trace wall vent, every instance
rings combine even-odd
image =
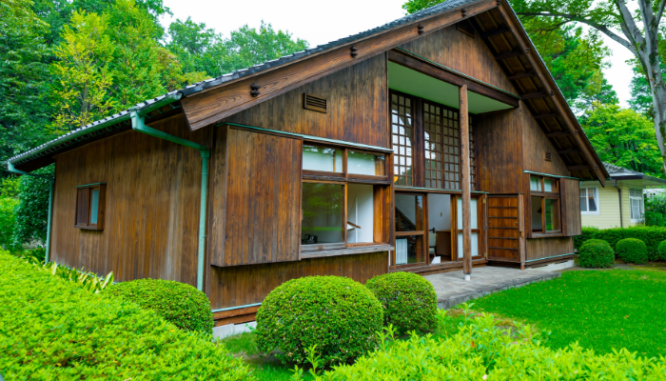
[[[552,161],[552,156],[551,152],[545,152],[545,161]]]
[[[327,113],[328,109],[327,100],[324,98],[319,97],[305,93],[303,100],[303,105],[304,109],[312,110],[323,113]]]

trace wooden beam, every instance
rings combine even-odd
[[[531,70],[526,72],[518,73],[514,74],[508,77],[510,81],[511,80],[516,80],[526,78],[533,77],[537,76],[536,72],[535,72]]]
[[[540,119],[544,119],[557,117],[560,115],[557,113],[543,113],[545,114],[540,114],[534,115],[534,118],[538,120]]]
[[[603,165],[596,155],[594,154],[594,150],[590,143],[579,134],[576,126],[580,126],[576,117],[566,103],[563,96],[555,96],[551,98],[557,110],[565,120],[568,128],[570,129],[575,141],[583,150],[583,157],[590,163],[595,163],[593,174],[600,183],[605,186],[606,179],[603,170],[599,167]],[[520,33],[519,31],[523,30],[517,17],[513,12],[506,9],[507,5],[502,1],[497,9],[507,26],[517,33],[514,34],[521,49],[530,49],[530,51],[537,52],[526,33]],[[556,89],[558,88],[548,73],[548,70],[542,60],[536,58],[531,54],[527,54],[526,56],[532,67],[536,71],[540,73],[539,78],[548,82],[551,88]]]
[[[466,278],[471,274],[472,267],[471,238],[471,192],[470,181],[471,177],[470,160],[469,131],[467,86],[463,85],[459,90],[460,107],[459,112],[461,159],[462,164],[461,167],[462,176],[461,180],[462,198],[463,254],[463,267]]]
[[[507,27],[502,27],[489,31],[481,33],[482,38],[487,38],[498,35],[506,33],[511,32],[511,29]]]
[[[542,98],[547,97],[550,95],[547,93],[542,91],[538,91],[540,92],[537,92],[522,94],[521,97],[524,101],[525,100],[537,98]]]
[[[559,150],[557,151],[559,155],[566,154],[570,154],[581,153],[581,150],[576,148],[571,148],[573,149],[569,149]]]
[[[181,100],[181,104],[188,121],[190,129],[194,131],[222,120],[234,114],[249,108],[259,103],[351,66],[363,60],[380,54],[423,36],[418,30],[417,25],[421,25],[425,34],[445,28],[462,20],[498,7],[496,0],[484,0],[465,6],[466,16],[457,8],[424,19],[416,20],[409,24],[384,31],[369,37],[349,42],[336,48],[309,55],[296,61],[269,69],[212,87],[186,97]],[[254,97],[251,93],[251,85],[259,86],[259,94]],[[354,59],[349,52],[352,45],[355,47],[357,55]]]
[[[504,52],[506,53],[501,53],[497,55],[495,55],[495,58],[498,60],[502,60],[518,56],[523,55],[524,55],[524,52],[519,50],[513,50],[515,51]]]
[[[551,137],[558,137],[565,136],[569,136],[572,134],[568,131],[554,131],[556,132],[552,132],[546,133],[546,136],[550,138]]]
[[[455,74],[435,65],[412,56],[401,51],[391,50],[388,54],[389,61],[396,63],[445,82],[450,83],[459,87],[465,85],[469,90],[515,107],[519,107],[519,100],[501,91]]]

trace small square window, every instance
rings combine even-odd
[[[88,230],[103,230],[104,213],[106,184],[100,183],[98,184],[91,184],[77,187],[76,218],[75,227]]]

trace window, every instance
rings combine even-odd
[[[643,221],[644,211],[644,202],[642,189],[629,189],[630,208],[630,212],[631,222],[635,223]]]
[[[412,100],[408,97],[394,93],[391,96],[392,138],[394,153],[394,181],[396,185],[414,186],[414,178],[412,161],[413,157],[412,152],[413,146],[412,142],[413,138],[413,125]]]
[[[530,197],[531,211],[532,232],[545,234],[552,233],[561,233],[561,211],[559,189],[559,184],[557,179],[537,176],[530,176]]]
[[[386,209],[389,205],[386,203],[390,182],[387,173],[386,154],[362,151],[348,148],[322,146],[305,142],[303,148],[302,220],[301,225],[301,251],[306,256],[308,252],[343,249],[353,246],[375,244],[388,244],[388,226]]]
[[[106,184],[101,183],[99,184],[91,184],[77,187],[76,218],[75,227],[88,230],[103,230],[105,195]]]
[[[420,194],[395,193],[395,230],[396,240],[395,265],[401,265],[422,263],[425,261],[424,254],[425,219],[424,206],[424,195]]]
[[[600,215],[599,204],[599,196],[597,187],[591,187],[589,188],[580,188],[580,200],[581,214],[586,215]]]

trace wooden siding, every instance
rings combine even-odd
[[[562,205],[564,209],[563,220],[563,232],[568,236],[574,236],[582,234],[581,228],[580,197],[579,180],[569,179],[561,179],[562,193]]]
[[[230,267],[211,267],[210,297],[212,309],[239,306],[262,302],[271,291],[281,284],[289,280],[301,277],[320,275],[332,275],[349,277],[359,282],[364,283],[372,277],[386,273],[388,269],[388,252],[383,252],[322,258],[304,259],[300,261]]]
[[[570,254],[574,252],[574,241],[573,237],[552,237],[554,238],[549,238],[527,239],[526,261],[541,259],[566,254]]]
[[[322,78],[264,102],[230,117],[224,121],[246,125],[314,136],[376,146],[389,147],[389,136],[387,86],[387,63],[385,54],[381,54]],[[328,113],[321,113],[303,108],[303,93],[311,94],[328,100]]]
[[[523,148],[521,121],[521,113],[526,112],[520,108],[515,110],[501,111],[485,114],[474,117],[474,127],[478,156],[477,160],[479,168],[479,190],[493,193],[509,193],[513,194],[523,192]]]
[[[454,25],[429,34],[417,40],[399,46],[408,51],[472,77],[504,90],[517,94],[516,90],[505,74],[501,67],[484,42],[477,34],[475,39],[458,30]]]
[[[521,109],[526,110],[521,113],[522,127],[522,138],[523,154],[524,170],[556,175],[569,176],[570,173],[562,158],[535,119],[527,110],[526,106],[521,101]],[[551,161],[545,161],[545,152],[551,153]]]
[[[116,281],[126,281],[142,278],[160,278],[196,285],[199,210],[201,175],[201,157],[197,150],[132,131],[128,131],[84,146],[57,156],[52,239],[52,259],[58,263],[103,274],[113,271]],[[107,182],[104,231],[89,231],[75,228],[76,185]],[[193,133],[186,126],[184,118],[181,114],[150,125],[162,131],[203,144],[209,143],[210,130]]]
[[[219,168],[215,175],[215,182],[222,180],[218,176],[226,177],[226,209],[221,217],[218,210],[213,210],[213,219],[217,221],[224,216],[226,228],[215,229],[211,246],[211,264],[219,266],[231,266],[299,260],[300,240],[301,191],[301,140],[231,128],[226,133],[228,156],[228,169]],[[215,197],[216,203],[220,202],[219,197]]]
[[[522,217],[520,202],[518,195],[506,196],[502,196],[488,195],[488,260],[495,261],[520,262],[521,258],[520,252],[524,249],[521,244],[522,236],[521,231],[522,225],[520,220]]]

